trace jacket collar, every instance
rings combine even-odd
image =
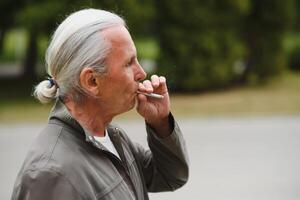
[[[62,101],[58,100],[57,100],[50,113],[49,118],[49,122],[54,121],[59,121],[63,124],[66,125],[72,129],[75,130],[76,134],[78,134],[82,137],[85,137],[86,141],[90,142],[95,143],[95,139],[93,138],[91,133],[86,129],[79,124],[79,122],[74,119],[71,115]],[[119,133],[119,132],[118,128],[116,128],[112,125],[110,124],[106,127],[108,134],[111,136],[109,137],[114,136]]]
[[[104,145],[97,141],[95,139],[90,132],[80,125],[71,115],[62,101],[58,100],[57,100],[49,115],[49,122],[58,123],[62,126],[65,127],[72,129],[72,133],[83,140],[85,139],[87,143],[88,142],[89,142],[94,146],[99,149],[103,151],[109,152]],[[121,131],[120,129],[113,125],[109,124],[106,128],[107,132],[119,155],[121,160],[125,161],[126,159],[122,145],[121,136],[120,138]],[[128,168],[127,164],[124,166]]]
[[[69,126],[74,129],[78,132],[79,132],[83,133],[84,131],[82,127],[71,115],[62,101],[58,100],[57,100],[54,105],[50,113],[49,117],[49,121],[56,120],[58,120]]]

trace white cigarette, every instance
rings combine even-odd
[[[164,98],[164,96],[159,94],[153,93],[146,93],[137,91],[137,93],[142,94],[146,96],[155,98],[162,99]]]

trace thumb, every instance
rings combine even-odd
[[[142,111],[145,106],[147,102],[147,98],[146,96],[142,94],[138,94],[137,97],[137,108],[136,108],[138,112]]]

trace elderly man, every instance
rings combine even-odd
[[[50,115],[48,124],[32,145],[16,180],[11,200],[23,199],[40,200],[94,199],[127,200],[135,199],[140,200],[148,199],[148,192],[172,191],[184,185],[188,178],[188,162],[185,144],[178,126],[170,112],[170,102],[165,78],[153,75],[150,80],[145,80],[146,74],[138,62],[136,48],[122,18],[112,13],[106,11],[93,9],[86,9],[74,13],[65,19],[56,30],[46,53],[47,70],[51,78],[42,82],[37,86],[34,94],[44,104],[56,98],[56,103]],[[137,102],[136,110],[145,120],[149,146],[148,150],[130,140],[124,131],[110,123],[115,116],[132,109]]]

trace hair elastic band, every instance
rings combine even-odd
[[[53,87],[55,85],[57,88],[57,84],[56,81],[52,78],[49,77],[48,79],[50,83],[50,87]]]

